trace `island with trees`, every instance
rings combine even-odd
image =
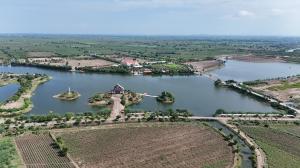
[[[131,105],[140,103],[143,99],[143,96],[140,94],[133,92],[129,90],[125,91],[121,98],[121,104],[123,104],[125,106],[129,106]]]
[[[96,93],[96,94],[91,97],[90,97],[88,101],[89,105],[96,106],[108,106],[112,104],[113,103],[112,98],[111,100],[112,94],[110,93]]]
[[[165,91],[163,91],[156,99],[157,101],[162,103],[165,104],[171,104],[175,102],[175,98],[172,93]]]

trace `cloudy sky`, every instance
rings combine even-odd
[[[300,36],[300,0],[0,0],[0,33],[49,33],[56,34],[60,33],[77,34],[103,34],[136,35],[242,35],[265,35],[288,36]]]

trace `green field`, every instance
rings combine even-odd
[[[10,58],[23,58],[27,57],[29,52],[50,52],[58,56],[67,57],[74,57],[82,55],[97,54],[97,56],[109,56],[113,55],[124,56],[128,56],[152,60],[157,60],[176,61],[181,62],[196,59],[205,59],[208,57],[212,57],[223,54],[247,54],[251,53],[257,55],[265,55],[294,56],[289,58],[294,61],[298,60],[300,54],[299,52],[289,53],[284,52],[288,49],[298,47],[299,43],[293,39],[287,38],[280,38],[264,37],[260,38],[256,37],[242,37],[188,36],[184,37],[178,36],[171,37],[165,36],[111,36],[89,35],[6,35],[2,35],[0,38],[0,49],[4,56],[8,56]]]
[[[12,168],[17,167],[19,166],[21,162],[16,150],[16,148],[15,146],[12,138],[4,137],[6,138],[0,138],[0,167],[3,168]]]
[[[268,88],[270,90],[276,91],[277,90],[284,90],[296,88],[300,88],[300,82],[292,83],[287,82],[283,82],[281,85],[277,86],[273,86]]]
[[[8,55],[4,53],[0,50],[0,59],[4,59],[8,58]]]
[[[295,125],[291,124],[287,125],[277,124],[272,124],[268,127],[264,126],[262,125],[244,125],[240,126],[241,130],[243,131],[255,140],[259,147],[263,149],[267,156],[267,163],[270,168],[292,168],[299,167],[300,163],[300,126]]]

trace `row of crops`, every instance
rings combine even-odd
[[[67,157],[60,154],[60,150],[52,139],[49,134],[42,134],[38,135],[30,134],[29,135],[25,135],[17,137],[16,140],[17,147],[18,147],[21,153],[24,162],[28,168],[45,167],[57,168],[62,167],[67,168],[71,168],[75,167],[73,165]]]

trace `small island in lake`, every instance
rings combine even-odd
[[[170,92],[164,91],[163,91],[160,96],[159,96],[155,99],[159,102],[166,104],[171,104],[175,102],[175,98],[174,97]]]
[[[143,100],[143,95],[133,92],[129,90],[125,90],[124,87],[118,84],[114,86],[114,87],[110,92],[104,93],[97,93],[93,96],[89,98],[89,105],[96,106],[105,106],[113,104],[113,102],[112,97],[116,95],[120,95],[121,103],[121,104],[125,106],[129,106],[135,104],[137,104]]]
[[[61,93],[52,97],[57,98],[61,100],[65,100],[69,101],[74,100],[80,97],[81,96],[78,92],[74,91],[71,91],[70,87],[69,90],[66,92]]]
[[[89,103],[89,105],[96,106],[104,106],[109,105],[113,103],[112,98],[111,100],[112,94],[110,93],[96,93],[94,96],[90,97],[88,101]]]
[[[140,103],[143,99],[143,95],[127,90],[128,91],[125,91],[121,98],[121,104],[122,104],[126,106],[130,106],[131,105]]]

